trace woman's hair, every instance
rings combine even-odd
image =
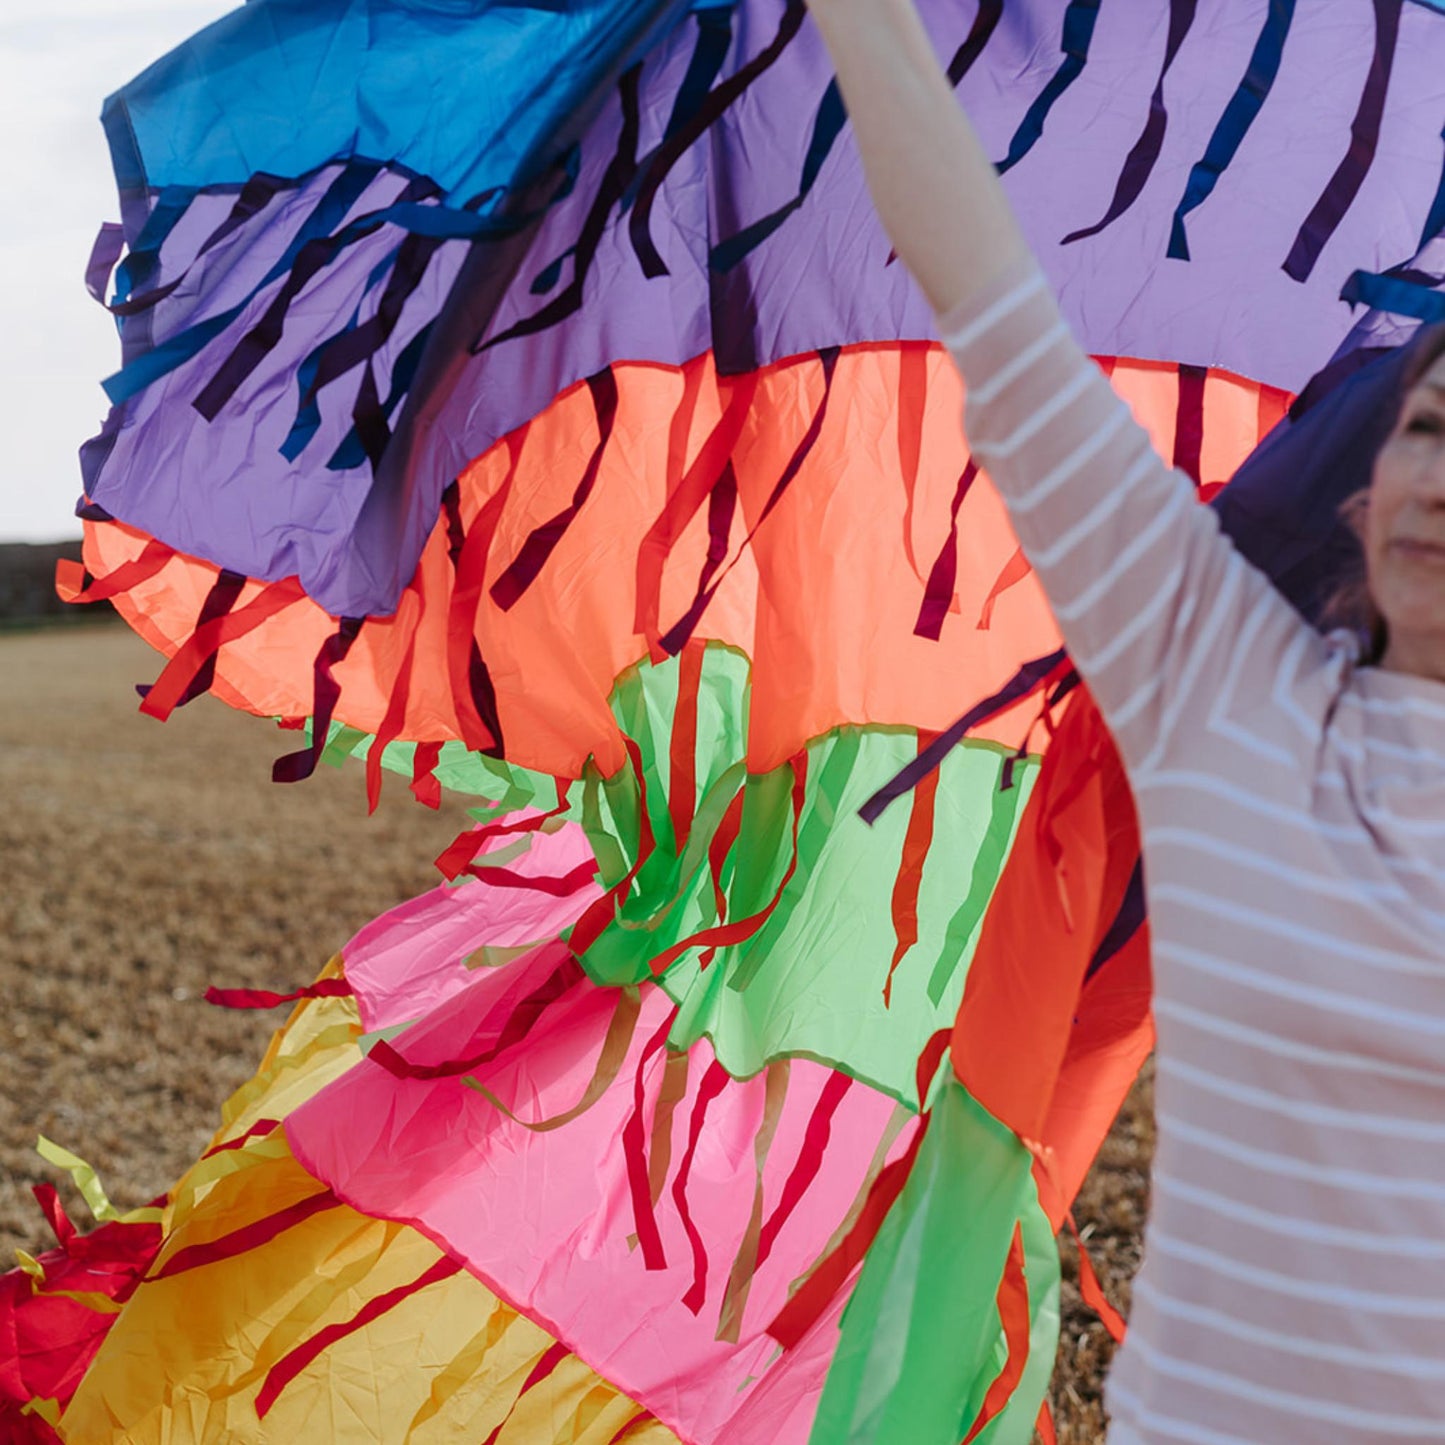
[[[1365,545],[1371,489],[1367,486],[1350,495],[1339,509],[1339,519],[1356,545],[1345,573],[1323,609],[1320,622],[1331,628],[1344,627],[1354,631],[1361,637],[1364,660],[1375,664],[1383,657],[1388,639],[1386,621],[1377,606],[1370,589]],[[1410,354],[1401,373],[1393,400],[1396,418],[1409,392],[1419,383],[1445,351],[1445,321],[1422,328],[1410,345]]]
[[[1375,603],[1369,584],[1365,545],[1371,488],[1365,487],[1353,493],[1339,508],[1338,516],[1346,532],[1355,544],[1350,552],[1348,565],[1321,612],[1319,624],[1328,629],[1347,628],[1360,638],[1362,661],[1378,664],[1384,654],[1388,638],[1385,620]]]

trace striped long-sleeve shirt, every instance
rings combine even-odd
[[[1184,477],[1168,468],[1068,332],[1038,270],[1021,262],[1013,276],[944,319],[941,329],[966,379],[968,440],[1008,504],[1020,539],[1050,598],[1069,649],[1113,729],[1139,803],[1155,962],[1158,1138],[1151,1215],[1128,1335],[1107,1388],[1111,1445],[1370,1445],[1409,1440],[1445,1441],[1445,684],[1358,665],[1345,635],[1322,637],[1236,552]]]

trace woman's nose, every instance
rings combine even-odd
[[[1414,473],[1412,490],[1419,501],[1433,510],[1438,508],[1445,509],[1445,455],[1435,455],[1423,460]]]

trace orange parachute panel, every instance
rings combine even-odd
[[[503,747],[509,761],[559,776],[577,776],[589,756],[611,774],[625,754],[606,699],[624,668],[698,638],[737,647],[752,659],[750,765],[761,771],[781,764],[809,739],[845,723],[941,728],[1059,641],[1040,589],[1022,561],[1000,499],[970,462],[961,428],[962,382],[938,346],[865,345],[791,360],[743,377],[720,377],[706,354],[681,368],[624,363],[559,395],[544,412],[470,464],[451,491],[395,615],[365,620],[334,667],[337,721],[386,737]],[[122,522],[87,522],[86,568],[136,630],[173,661],[148,708],[159,715],[203,682],[228,704],[266,716],[301,717],[315,712],[317,659],[339,625],[294,584],[225,578],[213,565],[156,547]],[[1215,371],[1200,379],[1168,365],[1109,359],[1104,365],[1166,456],[1177,453],[1180,431],[1199,431],[1198,464],[1205,478],[1229,475],[1283,410],[1274,390]],[[982,733],[1012,747],[1023,741],[1033,711],[1020,705],[992,720]],[[931,591],[937,641],[919,621]]]

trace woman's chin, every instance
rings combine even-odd
[[[1371,579],[1371,589],[1378,609],[1385,619],[1391,636],[1435,637],[1437,644],[1445,640],[1445,549],[1436,545],[1395,543],[1389,549],[1387,566],[1376,568]]]
[[[1398,608],[1387,614],[1389,644],[1381,663],[1386,669],[1445,681],[1445,599],[1436,595],[1432,606],[1427,601],[1412,607]]]

